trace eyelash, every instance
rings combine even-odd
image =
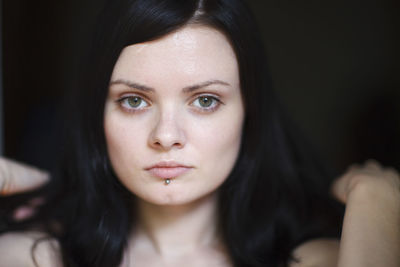
[[[117,104],[125,111],[130,113],[134,113],[139,112],[146,108],[146,107],[150,106],[149,101],[146,100],[143,96],[137,95],[130,95],[128,96],[124,96],[116,100]],[[203,94],[201,95],[197,95],[195,99],[189,103],[191,104],[192,106],[195,101],[199,101],[200,98],[207,98],[211,99],[212,102],[211,107],[196,107],[197,111],[201,113],[211,113],[215,111],[223,104],[224,104],[220,99],[220,98],[214,95],[207,94]],[[146,102],[147,106],[142,108],[138,108],[128,107],[124,106],[125,101],[127,101],[132,98],[137,98],[141,100],[142,101]],[[125,105],[129,105],[127,102]]]
[[[145,102],[147,105],[145,108],[148,106],[150,105],[147,100],[146,101],[144,97],[137,95],[131,95],[127,96],[124,96],[120,98],[116,101],[121,108],[125,111],[132,113],[134,113],[142,111],[144,108],[136,108],[130,107],[130,108],[123,105],[129,105],[129,104],[125,102],[129,100],[129,99],[136,98],[140,99],[140,100]]]
[[[199,101],[200,98],[207,98],[211,99],[212,102],[211,107],[196,107],[200,113],[211,113],[217,110],[221,105],[222,104],[224,104],[218,97],[213,95],[208,94],[204,94],[202,95],[198,95],[191,103],[192,105],[195,101]]]

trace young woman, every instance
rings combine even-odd
[[[400,198],[398,174],[392,170],[383,170],[376,162],[369,162],[363,167],[354,167],[333,185],[335,196],[347,204],[340,243],[341,208],[330,196],[329,177],[283,114],[271,89],[260,37],[248,8],[239,0],[115,0],[109,1],[100,20],[88,71],[70,108],[79,112],[73,112],[63,156],[58,172],[54,173],[44,193],[46,202],[30,220],[9,223],[7,232],[0,237],[1,266],[138,266],[338,266],[342,267],[373,266],[399,266],[398,252],[400,248]]]

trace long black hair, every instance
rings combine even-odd
[[[39,220],[47,226],[47,231],[59,241],[65,266],[118,266],[121,262],[129,231],[135,223],[135,213],[132,209],[132,194],[120,184],[113,171],[107,154],[103,122],[105,101],[112,71],[121,51],[126,46],[157,39],[190,24],[198,24],[215,28],[225,35],[231,43],[238,61],[242,96],[245,108],[245,119],[239,157],[230,175],[218,190],[220,215],[219,226],[230,256],[235,266],[284,266],[291,258],[291,253],[296,246],[311,238],[340,236],[341,207],[329,196],[330,175],[311,151],[311,146],[300,137],[300,133],[293,125],[282,110],[273,91],[260,34],[251,12],[243,0],[111,0],[106,3],[104,11],[100,17],[87,67],[68,107],[71,111],[62,157],[59,166],[45,192],[47,203],[32,221]]]

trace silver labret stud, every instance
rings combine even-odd
[[[166,178],[168,179],[165,179],[165,185],[169,185],[171,181],[170,178]]]

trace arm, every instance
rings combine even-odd
[[[332,188],[333,194],[341,201],[346,204],[346,208],[342,231],[341,241],[322,239],[309,241],[296,248],[293,254],[300,262],[290,262],[289,267],[375,267],[379,266],[392,267],[400,267],[400,181],[399,174],[393,169],[384,169],[376,162],[370,161],[364,166],[351,168],[335,182]]]
[[[334,194],[341,200],[346,203],[346,209],[339,252],[338,267],[373,267],[377,266],[394,267],[400,267],[400,181],[397,172],[392,169],[384,170],[375,162],[369,161],[364,168],[353,168],[336,182],[333,188]]]

